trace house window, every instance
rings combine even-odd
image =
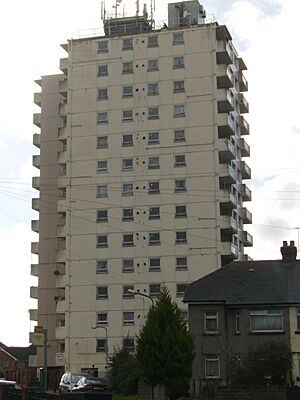
[[[158,47],[158,36],[156,35],[150,35],[152,36],[148,36],[148,48]]]
[[[185,67],[184,62],[184,57],[182,56],[178,56],[180,57],[174,57],[173,60],[173,69],[180,69]]]
[[[122,111],[122,122],[132,122],[133,120],[133,110],[126,110]]]
[[[186,165],[185,155],[179,154],[181,155],[175,155],[174,164],[175,167],[187,166]]]
[[[107,124],[108,122],[108,112],[99,112],[97,116],[97,124]]]
[[[300,310],[298,307],[297,312],[297,331],[300,331]]]
[[[188,311],[182,310],[180,312],[181,319],[187,324],[188,324]]]
[[[173,45],[185,44],[184,43],[184,33],[182,32],[176,32],[174,33],[173,34]]]
[[[177,142],[184,142],[185,140],[185,131],[183,130],[175,130],[174,133],[174,140],[175,144]]]
[[[127,39],[123,39],[123,45],[122,50],[132,50],[133,48],[133,39],[131,38],[125,38]]]
[[[149,235],[149,245],[151,246],[156,245],[160,245],[160,232],[150,232]]]
[[[186,231],[179,231],[175,232],[175,240],[176,238],[175,243],[178,244],[182,244],[187,243],[187,235]]]
[[[160,265],[160,258],[151,258],[149,261],[149,271],[156,271],[160,270],[161,266]]]
[[[123,312],[123,325],[134,325],[134,312],[132,311],[128,312]]]
[[[122,218],[123,221],[132,221],[134,218],[133,212],[133,208],[125,208],[127,209],[123,209]]]
[[[176,93],[180,93],[185,92],[184,82],[183,80],[181,81],[174,81],[174,85],[173,92]]]
[[[122,262],[122,272],[134,272],[134,260],[132,259],[124,259]]]
[[[159,132],[149,132],[148,135],[148,144],[150,145],[155,144],[159,144]]]
[[[58,345],[58,351],[61,353],[65,353],[65,342],[59,342]]]
[[[127,234],[123,234],[123,247],[129,247],[134,246],[133,234],[131,233],[125,233]]]
[[[188,269],[187,261],[187,257],[177,257],[176,260],[176,270],[184,270]]]
[[[107,235],[97,235],[97,247],[100,248],[104,247],[108,247],[108,240]]]
[[[158,83],[149,83],[148,86],[148,96],[158,95],[159,93],[158,87]]]
[[[108,42],[107,40],[103,40],[98,42],[98,53],[104,53],[108,52]]]
[[[107,273],[108,271],[108,261],[106,260],[98,260],[97,263],[96,273]]]
[[[204,313],[205,327],[205,333],[214,333],[218,332],[218,313],[215,311],[207,311]]]
[[[186,190],[186,181],[181,179],[179,180],[175,180],[175,192],[185,192]]]
[[[108,220],[108,210],[97,210],[97,222],[107,222]]]
[[[123,298],[134,298],[134,294],[131,292],[134,291],[134,286],[132,285],[126,285],[124,286],[123,287]]]
[[[106,64],[101,64],[103,65],[99,65],[98,68],[98,76],[107,76],[108,74],[108,65]]]
[[[133,184],[123,184],[122,189],[122,196],[133,196]]]
[[[252,332],[277,331],[283,331],[283,325],[282,310],[278,309],[271,310],[254,310],[250,311],[250,328]]]
[[[177,284],[176,287],[176,296],[179,297],[183,297],[184,295],[184,291],[185,293],[186,287],[188,285],[184,284]]]
[[[133,338],[125,337],[127,338],[123,338],[123,349],[129,351],[129,352],[134,351],[135,347],[134,346],[134,338]]]
[[[160,219],[160,208],[158,207],[150,207],[149,210],[149,219]]]
[[[180,117],[184,117],[185,115],[185,110],[184,105],[175,105],[174,108],[174,113],[173,115],[175,118]]]
[[[157,107],[150,107],[148,110],[148,119],[150,120],[159,119],[159,108]]]
[[[149,186],[148,191],[149,194],[155,194],[160,193],[159,181],[155,181],[153,182],[149,182]]]
[[[154,71],[158,71],[159,68],[158,59],[150,59],[152,60],[148,60],[148,69],[147,67],[148,72]]]
[[[124,86],[122,89],[122,97],[124,98],[133,97],[133,87],[131,86]]]
[[[158,297],[160,294],[161,285],[159,284],[150,284],[149,287],[149,295],[152,297]]]
[[[108,197],[108,192],[107,185],[98,185],[97,188],[97,197],[99,198]]]
[[[98,136],[97,139],[97,148],[99,149],[108,148],[108,137],[106,136]]]
[[[124,62],[122,66],[122,73],[125,74],[132,74],[133,72],[133,62]]]
[[[108,287],[106,286],[98,286],[97,289],[97,294],[96,298],[99,299],[108,299]]]
[[[108,321],[108,314],[106,313],[97,313],[97,325],[107,325]]]
[[[159,161],[159,157],[149,157],[148,160],[148,169],[159,169],[160,167]]]
[[[124,171],[133,170],[133,159],[131,158],[127,159],[123,159],[122,162],[122,170]]]
[[[97,90],[97,100],[107,100],[108,98],[108,89],[106,88],[102,88]]]
[[[219,378],[220,376],[220,360],[218,355],[211,355],[207,354],[206,356],[205,354],[205,377],[208,378],[212,379],[213,378]]]
[[[126,147],[133,146],[133,135],[131,134],[126,134],[122,136],[122,147]]]
[[[239,333],[240,331],[240,315],[239,311],[236,311],[235,314],[235,319],[236,333]]]
[[[186,209],[186,205],[179,205],[175,206],[175,217],[178,218],[185,217],[187,216]]]
[[[107,340],[105,339],[97,339],[96,344],[96,352],[106,352],[107,348]]]
[[[97,163],[97,173],[106,172],[107,172],[108,166],[108,161],[106,160],[99,160]]]

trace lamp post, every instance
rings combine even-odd
[[[107,373],[108,365],[108,332],[106,327],[104,326],[98,325],[90,328],[92,329],[96,329],[101,328],[105,330],[105,341],[106,339],[105,348],[105,369]]]
[[[154,300],[151,296],[144,293],[138,292],[140,291],[135,291],[131,289],[128,289],[128,292],[134,295],[134,296],[139,295],[143,297],[146,297],[151,300],[152,304],[153,307],[154,305]]]

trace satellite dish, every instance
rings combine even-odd
[[[188,16],[192,16],[191,15],[186,9],[183,14],[183,18],[187,18]]]

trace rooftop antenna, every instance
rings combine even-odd
[[[101,1],[101,20],[105,20],[106,16],[106,14],[105,1]]]
[[[151,21],[153,21],[155,8],[155,0],[151,0],[150,7],[150,13]]]
[[[140,1],[138,0],[136,0],[136,16],[138,17],[139,16],[140,6]]]
[[[117,8],[120,4],[122,1],[123,0],[116,0],[115,3],[115,5],[113,5],[113,8],[115,8],[115,18],[117,18],[118,13],[117,12]]]

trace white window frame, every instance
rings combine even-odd
[[[101,173],[109,171],[108,170],[108,160],[98,160],[97,163],[97,173]]]
[[[97,136],[97,149],[101,149],[108,148],[108,136],[106,135],[102,136]],[[103,140],[104,143],[101,144],[101,140]]]
[[[150,272],[155,271],[160,271],[161,269],[161,259],[158,257],[154,257],[149,259],[149,270]],[[159,264],[157,265],[151,265],[152,260],[153,261],[159,261]]]
[[[179,130],[174,130],[174,143],[183,142],[187,141],[186,140],[185,135],[185,130],[183,129],[177,129]],[[180,131],[180,134],[183,133],[182,137],[176,137],[176,133],[177,135]],[[180,136],[179,134],[178,136]]]
[[[176,297],[183,297],[184,295],[185,289],[186,291],[187,284],[185,283],[177,283],[176,286]],[[184,290],[182,290],[183,288],[184,285]]]
[[[204,332],[207,334],[215,334],[219,332],[219,314],[218,312],[213,310],[209,310],[204,312]],[[210,320],[211,321],[215,321],[216,325],[216,329],[211,330],[209,327]]]
[[[148,169],[159,169],[160,167],[160,161],[159,156],[151,156],[153,157],[148,157]]]
[[[159,181],[152,181],[148,183],[148,194],[159,194],[160,192],[160,186]],[[156,187],[157,186],[158,187],[154,189],[156,190],[151,189],[151,185],[153,185],[154,183]]]
[[[174,157],[174,166],[177,167],[181,167],[186,166],[186,155],[184,154],[175,154]]]
[[[124,183],[122,187],[122,196],[124,197],[129,196],[133,196],[134,192],[133,188],[133,184],[129,183]],[[128,191],[130,190],[125,190],[125,188],[129,189],[129,188],[132,190]]]
[[[106,312],[98,312],[97,314],[96,325],[98,326],[107,325],[108,323],[108,313]],[[107,317],[101,320],[101,316],[103,317]]]
[[[100,101],[108,100],[108,88],[98,88],[97,91],[97,100]]]
[[[153,284],[149,284],[149,295],[152,297],[158,297],[160,294],[161,288],[161,284],[159,283],[151,283]],[[155,291],[152,289],[156,289],[159,288],[159,291],[155,290]]]
[[[184,117],[186,116],[185,111],[185,105],[181,104],[182,105],[174,105],[174,115],[173,113],[174,118]]]
[[[125,85],[127,86],[123,86],[122,91],[122,97],[125,98],[132,98],[133,96],[133,86],[127,85],[129,86]],[[131,89],[131,91],[129,90],[128,89]],[[128,90],[128,92],[126,91]]]
[[[129,50],[133,50],[133,38],[124,38],[123,41],[122,50],[125,51]]]
[[[173,35],[173,40],[172,44],[175,45],[185,44],[184,43],[184,32],[174,32]]]
[[[97,248],[107,248],[108,246],[108,235],[106,234],[100,234],[98,235],[97,236]],[[99,242],[99,240],[101,237],[104,238],[106,238],[106,243],[105,241],[101,242]]]
[[[134,311],[123,311],[123,325],[134,325],[135,321]]]
[[[148,35],[148,40],[147,47],[150,48],[159,47],[158,39],[158,35],[150,35],[149,37]]]
[[[133,62],[131,61],[129,62],[123,62],[122,67],[122,74],[133,74]]]
[[[159,144],[160,140],[159,142],[159,132],[157,131],[152,131],[154,132],[149,132],[148,135],[148,144],[151,145],[155,144]],[[157,138],[151,138],[151,134],[152,136],[154,133],[156,137],[157,135]]]
[[[108,273],[108,260],[106,259],[104,260],[97,260],[96,269],[96,273]]]
[[[127,258],[122,260],[122,272],[126,273],[130,272],[134,272],[134,259],[131,259]],[[130,262],[130,265],[126,265],[126,262]]]
[[[122,137],[122,147],[129,147],[134,145],[133,140],[133,135],[131,134],[124,134]],[[131,137],[131,140],[125,140],[124,141],[125,137],[129,137],[127,138]]]
[[[98,71],[97,76],[99,77],[108,76],[108,65],[106,64],[102,64],[98,65]]]
[[[176,270],[187,270],[188,268],[188,257],[186,256],[182,257],[176,257]],[[184,260],[184,259],[186,260],[185,263],[179,263],[179,260]]]
[[[107,350],[107,339],[106,339],[101,338],[96,340],[96,352],[106,352]],[[101,346],[99,345],[100,343],[104,345]]]
[[[185,204],[179,204],[175,206],[175,218],[183,218],[187,217],[187,208]],[[178,207],[183,207],[185,208],[185,212],[180,212],[179,214],[178,210]]]
[[[148,72],[157,71],[159,70],[159,60],[157,59],[149,59],[148,62],[147,70]],[[155,65],[156,66],[150,65],[154,63],[155,61]]]
[[[132,122],[133,120],[133,110],[123,110],[122,113],[122,122]]]
[[[173,58],[173,69],[180,69],[185,68],[184,59],[184,57],[182,56],[177,56]]]
[[[108,112],[98,112],[97,117],[97,124],[108,124]]]
[[[150,221],[152,219],[160,219],[160,207],[158,206],[154,206],[156,207],[149,207],[149,217]],[[151,214],[155,209],[156,213]]]
[[[148,110],[148,120],[154,120],[159,119],[159,107],[149,107]]]
[[[250,310],[249,314],[250,320],[250,331],[255,333],[256,331],[257,333],[264,332],[283,332],[283,314],[282,309],[268,309],[270,310],[264,309],[266,310]],[[267,323],[268,325],[268,317],[280,317],[281,327],[280,329],[254,329],[253,326],[253,319],[256,317],[265,317]]]
[[[108,210],[106,209],[101,209],[97,210],[97,222],[108,222]],[[105,214],[103,215],[105,216],[100,216],[101,213]]]
[[[178,244],[186,244],[187,242],[187,231],[176,231],[175,234],[175,243]],[[185,237],[179,238],[180,234],[184,234],[186,235],[182,235]]]
[[[100,40],[102,41],[98,41],[97,46],[98,46],[97,49],[97,53],[107,53],[109,51],[108,48],[108,40]],[[102,45],[105,44],[105,46],[101,47],[101,45]]]
[[[160,236],[160,232],[149,232],[149,239],[148,243],[150,247],[151,246],[160,245],[161,243]]]
[[[176,180],[175,181],[175,185],[174,190],[176,193],[179,192],[186,192],[187,188],[186,190],[186,180],[184,179],[178,179]],[[183,182],[184,184],[184,185],[182,184]]]
[[[104,184],[105,185],[98,185],[97,188],[97,198],[104,198],[108,197],[108,186]],[[100,190],[99,190],[100,188],[103,189],[105,189],[105,191],[103,190],[103,192],[102,194]]]
[[[122,159],[122,171],[132,171],[133,169],[133,159],[131,158],[125,158],[127,159]]]
[[[123,233],[122,238],[122,246],[125,247],[133,247],[134,245],[134,234],[132,233]],[[130,238],[128,237],[131,236],[132,238],[132,240],[126,240]]]
[[[96,294],[97,292],[96,298],[101,300],[102,299],[108,299],[108,286],[104,285],[105,286],[97,286],[97,287],[96,291],[97,290]],[[105,288],[107,289],[103,292],[105,293],[99,294],[99,290],[100,288],[104,289]]]
[[[205,378],[208,379],[219,379],[220,377],[220,359],[219,355],[215,355],[207,354],[205,356]],[[217,374],[212,375],[208,375],[208,363],[213,363],[217,363]]]
[[[124,285],[122,291],[123,294],[122,295],[123,299],[130,299],[134,298],[134,294],[130,292],[127,291],[129,290],[134,291],[134,285]]]
[[[173,82],[173,93],[184,93],[185,91],[185,89],[184,80],[177,80]]]
[[[123,209],[122,210],[122,221],[133,221],[134,219],[134,217],[133,208],[125,208]],[[127,216],[124,215],[125,210],[126,211],[130,211],[128,210],[132,211],[132,214],[131,214]]]
[[[159,95],[159,88],[158,83],[148,83],[148,96],[152,96]]]

